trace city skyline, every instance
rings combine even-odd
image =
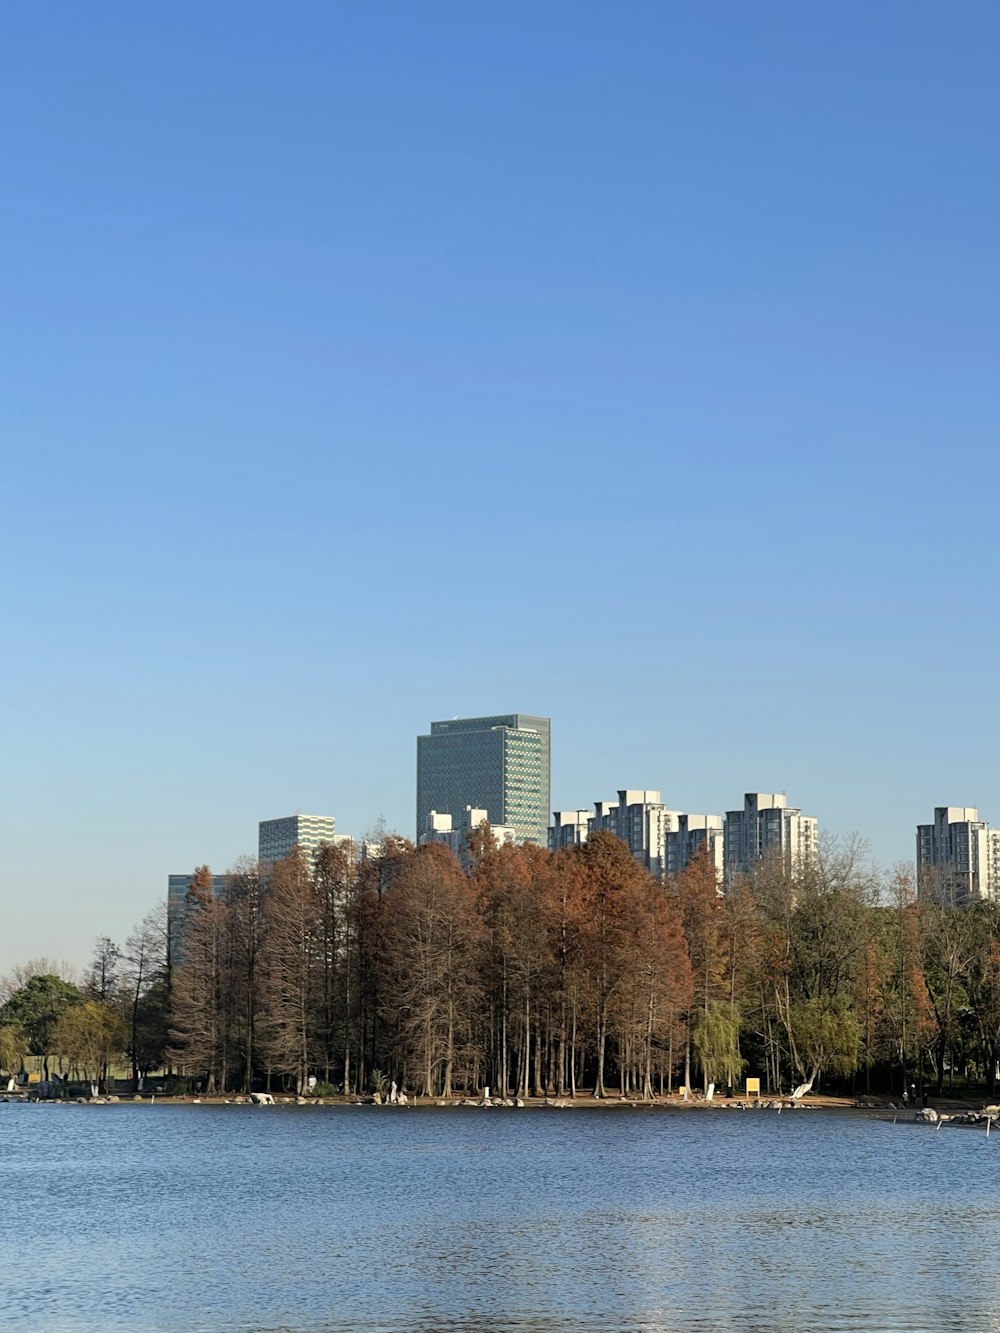
[[[118,933],[123,936],[135,919],[158,902],[181,901],[192,871],[199,865],[208,865],[217,884],[221,886],[227,872],[241,859],[257,854],[262,863],[269,859],[266,849],[266,842],[282,843],[281,852],[285,855],[293,844],[313,849],[325,840],[342,841],[353,839],[359,846],[366,834],[381,827],[415,842],[420,841],[421,829],[411,829],[404,820],[397,823],[386,819],[382,811],[353,828],[349,834],[336,832],[340,814],[316,815],[297,810],[293,815],[257,820],[256,848],[245,835],[232,855],[214,858],[204,849],[220,844],[210,836],[205,841],[202,855],[196,854],[186,866],[177,856],[167,857],[172,869],[157,867],[155,871],[146,865],[136,868],[153,892],[143,901],[125,902],[119,916]],[[830,828],[822,813],[812,815],[808,822],[813,826],[811,838],[815,843],[817,822],[821,833],[837,840],[857,836],[866,844],[872,864],[887,869],[898,863],[913,870],[915,885],[925,864],[921,851],[921,839],[931,827],[920,822],[926,811],[921,811],[915,823],[902,830],[894,830],[900,843],[908,843],[910,851],[890,861],[879,859],[870,832],[863,827],[844,829]],[[687,849],[697,848],[704,837],[704,821],[716,824],[714,834],[719,839],[715,857],[721,874],[724,869],[722,857],[723,833],[729,831],[734,812],[727,803],[732,797],[725,797],[710,807],[707,814],[689,815],[683,801],[676,798],[684,786],[679,782],[673,791],[668,790],[668,797],[679,808],[666,810],[667,815],[674,816],[664,827],[677,830],[679,817]],[[52,936],[50,921],[34,937],[42,947],[18,949],[10,945],[4,954],[5,941],[0,938],[0,972],[30,957],[45,957],[66,962],[73,966],[82,966],[93,946],[93,934],[78,934],[74,947],[59,949],[45,947],[46,931]],[[601,799],[586,807],[564,809],[552,798],[547,833],[563,818],[578,817],[584,827],[597,816],[597,826],[614,831],[628,844],[632,842],[625,828],[619,829],[615,815],[617,803]],[[952,805],[946,806],[934,805],[935,816],[954,819],[970,819],[989,829],[988,836],[990,849],[1000,847],[1000,829],[991,828],[988,810],[980,820],[978,807]],[[642,788],[619,788],[617,794],[620,802],[624,799],[642,801],[646,798],[663,806],[660,789]],[[575,836],[557,836],[553,843],[547,836],[542,845],[565,847],[581,840],[579,833]],[[454,721],[506,721],[522,715],[483,715]],[[780,791],[767,796],[767,803],[783,808],[788,791]],[[91,922],[93,933],[115,933],[110,923]],[[465,828],[467,811],[463,808],[455,816],[454,828]],[[964,892],[945,894],[946,901],[964,901]],[[461,839],[461,835],[442,838],[456,848]],[[747,803],[761,795],[755,789],[744,794]],[[689,841],[688,820],[698,821],[692,827],[694,841]],[[532,721],[550,724],[551,719],[532,716]],[[998,871],[991,871],[989,885],[992,890]],[[655,876],[660,873],[660,867],[654,859],[651,868]],[[989,853],[1000,867],[997,851],[993,850]],[[799,816],[801,811],[794,807],[787,814]],[[917,836],[917,851],[913,851],[914,828]],[[650,868],[649,856],[639,858]],[[253,826],[254,820],[241,821],[249,828]],[[305,832],[291,833],[292,825]],[[682,867],[682,861],[673,867],[674,872]],[[167,893],[163,887],[165,880],[170,888]],[[609,791],[605,783],[598,789]],[[558,757],[558,744],[553,754]],[[927,896],[936,896],[928,890]]]
[[[516,12],[497,6],[299,6],[294,19],[249,0],[235,25],[224,7],[189,16],[117,3],[91,11],[56,0],[10,15],[4,85],[14,136],[4,188],[4,491],[5,759],[0,796],[6,817],[0,968],[36,954],[87,956],[95,930],[121,936],[162,894],[163,876],[205,861],[222,870],[253,849],[252,819],[298,809],[329,811],[356,837],[377,820],[413,831],[413,739],[429,721],[523,702],[556,721],[551,805],[567,811],[627,788],[660,790],[671,808],[724,813],[747,791],[784,792],[831,833],[863,833],[880,864],[914,860],[914,828],[945,800],[998,814],[998,642],[987,599],[999,571],[995,525],[1000,186],[991,170],[1000,13],[975,2],[953,23],[929,7],[894,10],[636,4],[627,17],[591,4]]]
[[[720,890],[752,874],[758,865],[775,857],[793,875],[816,864],[823,848],[818,819],[788,804],[787,793],[744,792],[742,808],[719,814],[685,812],[667,807],[657,789],[618,789],[616,801],[596,801],[590,809],[552,810],[544,839],[533,829],[503,825],[489,818],[489,809],[462,803],[470,792],[490,793],[501,808],[505,800],[507,739],[494,733],[512,730],[516,744],[528,722],[535,724],[546,756],[545,775],[551,755],[551,719],[521,713],[433,722],[430,735],[418,735],[417,792],[418,825],[410,844],[443,843],[468,873],[473,865],[470,841],[476,829],[488,826],[497,846],[533,842],[553,853],[580,846],[598,832],[612,832],[653,879],[663,882],[684,872],[694,857],[704,854],[715,871]],[[922,901],[960,907],[1000,896],[1000,829],[992,829],[975,807],[935,807],[933,824],[916,826],[916,854],[911,876],[913,890]],[[352,844],[355,861],[366,854],[366,839],[336,832],[336,816],[298,815],[259,821],[258,867],[264,873],[297,848],[315,857],[323,845]],[[193,873],[168,875],[167,918],[172,951],[176,951]],[[223,893],[228,876],[212,873],[212,893]],[[426,801],[445,796],[442,811],[431,808],[419,819]]]

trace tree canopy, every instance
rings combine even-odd
[[[0,1011],[0,1023],[18,1028],[25,1036],[30,1052],[46,1060],[53,1047],[53,1035],[57,1022],[68,1007],[80,1003],[83,997],[78,987],[54,975],[37,975],[29,978],[26,983],[13,993]]]

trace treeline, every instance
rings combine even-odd
[[[499,1095],[573,1095],[579,1090],[648,1098],[688,1086],[738,1086],[745,1074],[758,1075],[768,1092],[822,1084],[848,1091],[900,1091],[914,1081],[939,1093],[948,1075],[995,1090],[1000,1043],[1000,910],[987,902],[959,910],[917,901],[908,872],[880,878],[868,868],[859,845],[826,848],[815,864],[793,875],[778,861],[763,861],[753,876],[719,893],[714,868],[701,858],[665,885],[651,879],[612,834],[597,834],[582,846],[551,854],[534,847],[496,847],[483,829],[473,838],[466,869],[439,843],[416,848],[393,836],[356,864],[346,847],[325,846],[314,861],[299,852],[263,873],[254,861],[237,865],[216,897],[207,866],[195,871],[174,956],[169,959],[147,924],[148,951],[126,948],[122,957],[144,957],[142,979],[133,960],[103,999],[99,998],[103,942],[88,980],[90,1002],[116,1008],[135,1073],[164,1063],[211,1092],[264,1086],[304,1091],[311,1076],[325,1086],[359,1094],[394,1082],[414,1093],[443,1097],[488,1086]],[[17,1027],[16,991],[0,1014],[0,1038]]]
[[[215,1088],[247,1087],[257,1077],[302,1089],[308,1077],[359,1093],[390,1079],[418,1094],[446,1096],[487,1086],[504,1095],[573,1095],[579,1087],[648,1098],[683,1085],[737,1085],[745,1073],[759,1075],[769,1091],[824,1082],[858,1090],[902,1088],[914,1079],[939,1091],[949,1069],[994,1087],[1000,1048],[1000,918],[987,903],[961,911],[918,903],[908,873],[876,878],[857,844],[825,849],[814,866],[792,875],[780,861],[762,861],[753,877],[720,894],[713,867],[702,857],[665,886],[651,879],[612,835],[598,835],[580,847],[553,854],[534,847],[495,847],[485,830],[471,844],[467,871],[439,843],[417,848],[397,837],[384,840],[379,853],[354,864],[346,848],[326,847],[313,865],[300,853],[273,867],[266,881],[252,862],[235,869],[223,899],[212,898],[207,867],[194,876],[183,953],[173,975],[168,1057]]]
[[[132,931],[122,948],[107,936],[97,940],[93,960],[81,981],[67,965],[40,958],[19,966],[0,981],[0,1071],[13,1075],[23,1070],[28,1055],[38,1058],[45,1081],[53,1073],[104,1086],[111,1068],[127,1062],[133,1081],[161,1067],[166,1043],[169,1002],[169,977],[165,907],[156,908]]]

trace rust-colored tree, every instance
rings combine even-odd
[[[351,1073],[351,1047],[350,1026],[354,1003],[355,983],[350,961],[350,941],[354,880],[352,849],[349,843],[324,844],[316,854],[313,876],[319,916],[320,931],[317,943],[319,965],[317,1031],[324,1077],[328,1083],[333,1077],[335,1068],[340,1068],[345,1086],[349,1084]]]
[[[345,1088],[352,1086],[360,1093],[373,1083],[376,1072],[391,1066],[398,1071],[402,1062],[398,1007],[391,992],[383,998],[382,985],[388,970],[386,930],[388,896],[414,852],[412,843],[379,827],[362,841],[362,857],[353,878],[347,912],[347,973],[352,998],[349,1004],[349,1030],[346,1062],[350,1067],[350,1052],[354,1050],[354,1079],[345,1073]]]
[[[691,1005],[693,989],[691,969],[681,920],[675,901],[667,897],[662,886],[648,877],[644,883],[637,879],[633,888],[625,948],[626,970],[614,1010],[622,1095],[638,1095],[650,1100],[656,1093],[655,1078],[661,1093],[672,1080],[675,1052],[679,1051],[685,1016]]]
[[[244,1092],[250,1092],[257,1049],[256,1023],[261,1001],[265,925],[265,879],[255,858],[240,859],[227,875],[226,899],[229,909],[229,930],[231,942],[231,987],[230,1002],[233,1026],[233,1063],[239,1065],[239,1084]]]
[[[606,1079],[610,1037],[613,1031],[615,1008],[634,959],[632,948],[632,918],[649,885],[649,875],[633,858],[624,843],[610,833],[598,831],[585,843],[568,851],[566,856],[576,862],[580,872],[581,920],[581,952],[589,984],[584,1000],[590,1011],[594,1048],[594,1097],[607,1097]]]
[[[204,1080],[205,1091],[210,1095],[225,1087],[228,1074],[228,1038],[227,1023],[229,983],[228,964],[228,909],[225,903],[214,896],[210,868],[203,866],[195,870],[188,893],[178,957],[173,961],[171,980],[168,1059],[192,1077]]]
[[[296,1093],[303,1094],[317,1050],[317,994],[322,975],[319,951],[322,931],[320,907],[308,857],[302,849],[298,848],[269,868],[266,902],[266,946],[261,989],[262,1001],[258,1034],[267,1067],[293,1078]]]
[[[552,959],[547,918],[549,904],[550,856],[536,846],[478,846],[472,883],[483,924],[482,983],[488,999],[488,1051],[491,1056],[489,1083],[505,1098],[512,1087],[523,1096],[541,1091],[550,1076],[542,1067],[549,1046],[548,1003],[551,992]]]
[[[380,991],[387,1014],[399,1035],[404,1060],[397,1073],[404,1086],[411,1076],[425,1095],[451,1096],[459,1074],[467,1085],[476,1059],[473,1044],[480,987],[476,970],[480,929],[473,890],[451,852],[441,844],[427,844],[406,855],[386,897]]]

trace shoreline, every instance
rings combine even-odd
[[[788,1096],[752,1098],[684,1099],[678,1096],[646,1100],[615,1095],[600,1099],[589,1095],[572,1097],[533,1097],[513,1099],[458,1097],[409,1097],[405,1103],[376,1102],[369,1096],[306,1098],[273,1093],[273,1103],[258,1105],[246,1094],[206,1096],[177,1095],[129,1096],[101,1096],[94,1098],[34,1098],[20,1092],[0,1095],[0,1103],[41,1105],[198,1106],[252,1106],[256,1109],[280,1108],[307,1109],[346,1109],[356,1107],[391,1111],[428,1110],[536,1110],[629,1110],[702,1112],[724,1110],[745,1112],[818,1110],[913,1117],[923,1108],[904,1106],[888,1097],[856,1098],[818,1094],[796,1102]],[[997,1107],[980,1099],[942,1097],[929,1104],[932,1110],[943,1115],[997,1112]]]

